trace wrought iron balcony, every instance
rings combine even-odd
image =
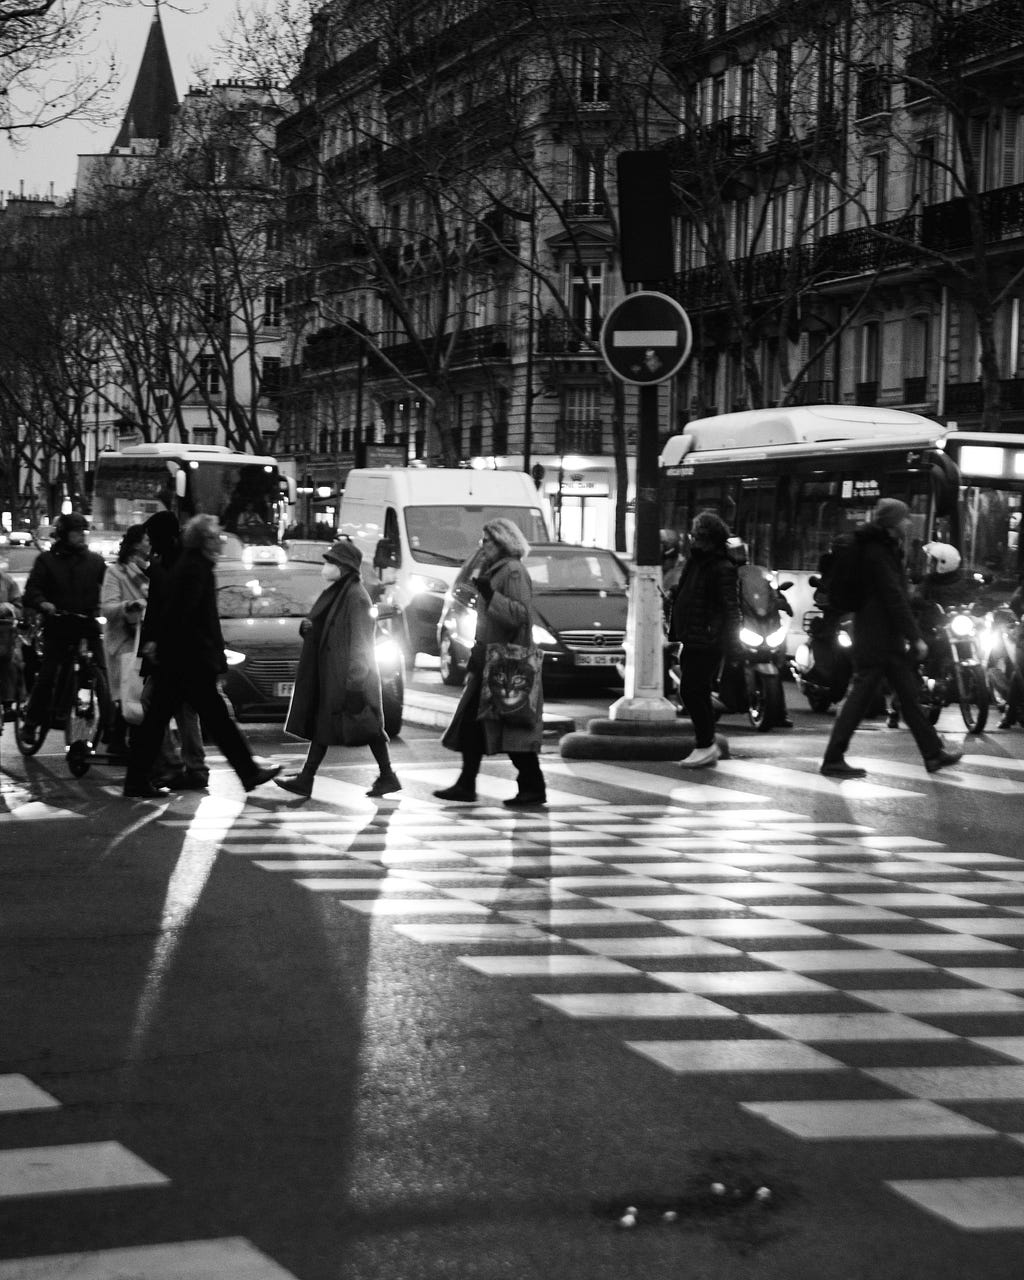
[[[972,233],[969,201],[967,197],[958,197],[950,201],[926,207],[922,214],[921,240],[925,247],[941,251],[947,251],[971,247]],[[1024,183],[983,192],[977,197],[980,220],[980,230],[986,244],[1024,235]]]
[[[949,417],[970,413],[981,413],[984,406],[984,397],[983,384],[978,381],[967,383],[952,383],[947,385],[945,391],[945,412]],[[1016,411],[1024,410],[1024,378],[999,380],[1001,408]]]
[[[591,324],[589,337],[585,327],[564,319],[544,316],[540,318],[537,328],[536,341],[536,353],[546,355],[597,355],[596,351],[591,344],[596,341],[600,331],[600,321],[596,321]]]

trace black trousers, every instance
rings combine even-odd
[[[837,716],[824,755],[825,763],[834,763],[842,759],[855,731],[872,706],[886,681],[899,699],[901,713],[917,744],[922,756],[926,760],[939,754],[943,748],[942,740],[923,712],[917,697],[917,678],[909,657],[894,657],[856,665],[850,688]]]
[[[466,706],[466,717],[460,735],[460,747],[463,763],[459,781],[473,789],[483,759],[486,753],[486,740],[484,728],[476,718],[479,701],[479,691],[475,700]],[[546,784],[539,762],[538,752],[508,752],[509,757],[517,772],[517,785],[520,793],[544,793]]]
[[[684,646],[680,658],[680,699],[693,724],[695,736],[695,744],[698,749],[711,746],[715,740],[715,722],[712,698],[713,684],[723,656],[720,649]]]
[[[208,671],[190,671],[171,675],[161,672],[154,676],[152,698],[137,734],[125,781],[127,786],[142,786],[148,781],[159,754],[169,722],[182,702],[186,702],[199,716],[205,730],[214,740],[244,785],[253,781],[258,773],[250,748],[231,716],[218,687],[216,674]]]

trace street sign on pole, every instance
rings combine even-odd
[[[622,381],[641,386],[651,386],[667,381],[677,373],[689,355],[692,342],[692,331],[687,314],[681,305],[668,295],[653,291],[641,291],[629,295],[614,306],[605,319],[600,336],[601,352],[610,371]]]

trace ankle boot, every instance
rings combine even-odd
[[[274,780],[277,786],[293,794],[307,798],[311,796],[314,779],[315,775],[303,770],[296,774],[277,777]]]

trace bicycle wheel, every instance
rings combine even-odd
[[[71,704],[68,710],[65,725],[65,736],[68,766],[74,776],[79,777],[88,771],[98,738],[101,721],[99,702],[92,674],[86,670],[79,668]]]

